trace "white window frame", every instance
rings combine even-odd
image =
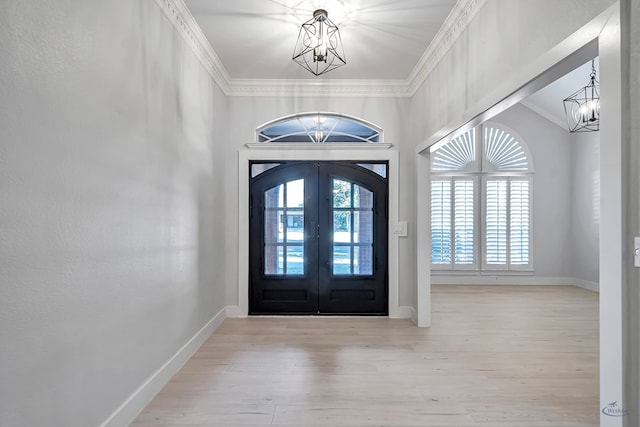
[[[454,272],[458,271],[499,273],[518,272],[533,272],[533,174],[533,161],[529,150],[526,144],[518,134],[504,125],[493,122],[488,122],[475,128],[475,161],[469,163],[467,167],[459,171],[446,171],[432,170],[434,153],[431,158],[430,169],[431,181],[451,180],[451,191],[451,262],[447,264],[434,264],[429,260],[432,270],[439,272]],[[508,184],[507,221],[507,262],[503,264],[487,264],[486,242],[487,180],[506,180]],[[455,264],[454,196],[454,180],[468,180],[474,178],[474,204],[475,208],[474,223],[474,265]],[[529,194],[528,238],[529,243],[528,264],[511,265],[510,261],[511,255],[510,248],[511,242],[510,217],[511,201],[510,186],[511,180],[527,180],[529,184]],[[494,171],[484,154],[485,134],[485,127],[492,127],[504,131],[516,139],[523,149],[526,155],[528,164],[528,171]],[[431,185],[429,191],[429,202],[431,205]]]

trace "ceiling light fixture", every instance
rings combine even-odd
[[[596,77],[595,60],[592,60],[592,70],[589,83],[584,87],[574,93],[570,96],[563,100],[565,112],[570,133],[599,131],[600,107],[599,83]]]
[[[315,143],[321,143],[325,142],[325,130],[328,130],[324,127],[324,123],[326,119],[326,118],[320,115],[318,115],[315,120],[315,122],[316,126],[311,130],[314,130],[314,138],[313,138]]]
[[[313,12],[313,18],[302,24],[294,50],[293,60],[316,76],[326,73],[346,64],[343,47],[338,27],[329,19],[327,11],[323,9],[318,9]]]

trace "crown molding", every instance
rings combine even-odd
[[[191,48],[204,67],[209,73],[225,95],[230,95],[231,91],[231,79],[221,60],[215,52],[202,30],[185,4],[183,0],[155,0],[156,3],[177,31]]]
[[[229,96],[285,96],[346,97],[408,97],[413,95],[407,92],[408,87],[404,80],[337,79],[331,80],[272,79],[271,80],[261,79],[251,80],[247,79],[233,79]]]
[[[448,53],[460,36],[463,33],[488,0],[458,0],[458,1],[438,31],[421,57],[407,79],[408,91],[412,96],[416,92],[442,59]]]
[[[321,80],[301,79],[232,79],[223,64],[189,10],[183,0],[155,0],[155,2],[194,52],[202,64],[226,96],[280,96],[351,97],[412,97],[482,8],[487,0],[459,0],[456,4],[412,71],[407,79],[387,80],[359,79],[325,79]]]

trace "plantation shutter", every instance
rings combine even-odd
[[[451,265],[451,180],[438,180],[432,181],[431,194],[431,225],[432,235],[431,239],[432,251],[432,263],[436,265],[440,264]]]
[[[454,234],[455,256],[454,262],[458,265],[473,265],[475,262],[474,237],[475,232],[474,225],[475,209],[474,180],[455,180],[454,207]]]
[[[475,179],[449,178],[432,181],[431,202],[432,242],[432,264],[454,269],[474,267],[476,261],[474,241],[475,235],[475,192],[476,183]]]
[[[485,258],[487,266],[503,266],[507,264],[507,246],[508,224],[507,217],[508,213],[507,198],[507,187],[508,183],[506,179],[488,179],[486,182],[486,203]]]
[[[436,270],[531,270],[531,176],[533,172],[532,162],[525,145],[515,135],[498,125],[486,124],[456,137],[433,153],[431,160],[431,172],[432,268]]]
[[[526,266],[530,264],[529,250],[530,244],[529,240],[530,220],[529,215],[530,209],[529,184],[529,180],[525,179],[512,179],[510,183],[510,263],[513,267],[517,265]]]

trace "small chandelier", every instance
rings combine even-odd
[[[588,84],[570,96],[563,100],[569,131],[572,133],[582,132],[599,131],[600,109],[599,83],[596,78],[595,61],[592,59],[592,70]]]
[[[328,136],[324,131],[329,130],[324,127],[324,123],[326,118],[320,115],[319,115],[314,119],[315,125],[311,130],[315,131],[312,138],[314,143],[325,143],[325,137]]]
[[[296,44],[294,49],[293,60],[316,76],[326,73],[339,67],[346,64],[344,57],[344,52],[338,27],[329,19],[327,11],[323,9],[318,9],[313,12],[313,18],[302,24]]]

